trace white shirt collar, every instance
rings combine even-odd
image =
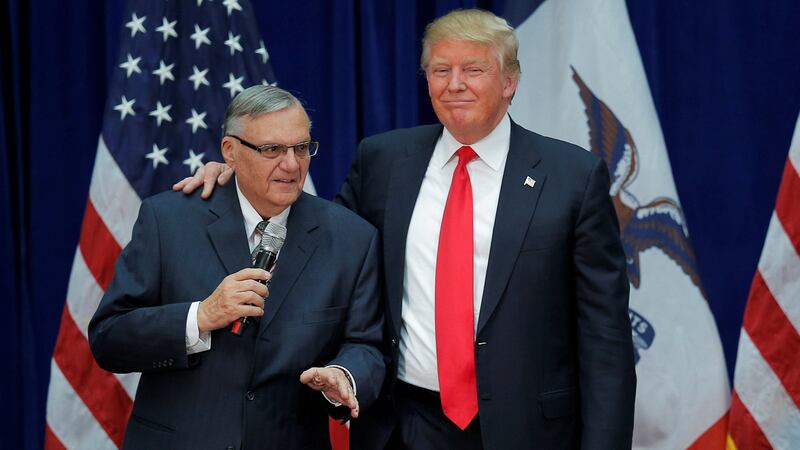
[[[245,231],[249,241],[253,241],[253,237],[256,230],[256,226],[263,220],[264,220],[241,191],[236,179],[236,185],[237,195],[244,220]],[[276,223],[285,227],[286,225],[291,206],[289,206],[279,214],[269,219],[272,222]]]
[[[505,160],[510,144],[510,138],[511,124],[508,114],[505,114],[496,127],[484,138],[469,146],[475,151],[479,158],[495,171],[498,171]],[[442,168],[452,159],[456,151],[464,145],[456,140],[454,136],[445,127],[440,140],[443,145],[437,146],[437,150],[441,149],[441,152],[436,152],[433,157],[438,167]]]

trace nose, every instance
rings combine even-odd
[[[282,158],[280,165],[282,166],[282,169],[288,172],[293,172],[299,169],[299,162],[294,150],[294,148],[290,148],[281,158]]]
[[[463,75],[461,71],[457,69],[451,71],[447,87],[449,91],[455,92],[460,91],[465,89],[465,85],[463,81]]]

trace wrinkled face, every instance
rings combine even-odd
[[[501,73],[497,52],[490,46],[478,43],[464,41],[442,40],[431,45],[429,63],[426,71],[429,93],[435,113],[442,124],[463,144],[472,144],[488,135],[500,121],[507,110],[516,87],[517,77]]]
[[[239,186],[243,194],[263,217],[271,217],[279,213],[296,201],[301,192],[310,162],[310,157],[298,158],[292,148],[285,154],[273,159],[264,158],[259,152],[247,147],[235,138],[227,136],[222,139],[222,154],[227,164],[234,168]],[[274,144],[293,145],[310,139],[309,119],[302,107],[295,105],[282,110],[263,114],[255,118],[243,117],[238,119],[242,131],[234,134],[255,145]]]

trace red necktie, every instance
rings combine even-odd
[[[435,327],[438,374],[442,407],[445,415],[462,430],[466,428],[478,412],[476,376],[474,354],[473,275],[473,204],[471,184],[466,164],[477,156],[471,147],[463,146],[456,153],[459,159],[454,173],[441,224],[435,276]]]

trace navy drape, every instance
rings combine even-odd
[[[124,21],[122,0],[106,1],[8,0],[0,8],[0,143],[4,150],[0,165],[0,299],[5,319],[0,330],[0,400],[0,448],[41,448],[51,354],[64,304],[69,273],[79,236],[110,73],[118,68],[117,44]],[[766,4],[712,0],[705,2],[629,2],[628,7],[666,140],[677,188],[686,214],[701,273],[719,327],[731,374],[744,304],[761,249],[800,102],[800,45],[795,28],[800,21],[800,4],[788,0]],[[314,122],[312,133],[323,145],[310,170],[320,195],[331,198],[345,177],[357,142],[365,136],[393,128],[434,122],[424,80],[419,70],[420,38],[425,25],[434,17],[456,7],[480,6],[502,14],[505,1],[312,0],[305,2],[253,1],[279,83],[305,100]],[[508,11],[515,16],[526,8]]]

